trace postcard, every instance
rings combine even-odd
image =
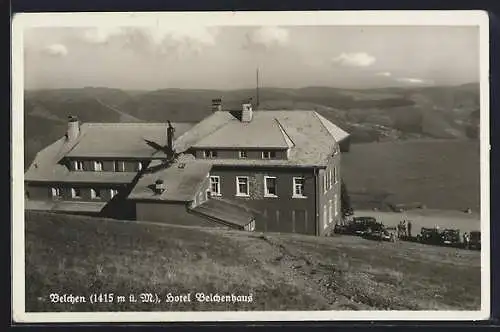
[[[313,11],[295,12],[21,13],[12,18],[12,158],[13,320],[17,322],[136,322],[406,320],[486,320],[490,315],[489,168],[489,59],[488,14],[480,11]]]

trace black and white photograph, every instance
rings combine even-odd
[[[13,17],[12,70],[13,315],[18,322],[385,320],[454,320],[487,319],[490,313],[488,15],[480,11],[394,12],[318,12],[81,13],[20,14]]]

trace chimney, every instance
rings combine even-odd
[[[242,112],[241,121],[244,122],[250,122],[252,119],[253,115],[252,104],[250,103],[246,103],[242,105]]]
[[[67,129],[66,138],[68,141],[72,141],[76,139],[79,135],[80,131],[80,126],[78,118],[75,116],[69,115],[68,118],[68,125]]]
[[[212,99],[212,112],[222,111],[222,99],[220,98],[216,98],[218,99]]]
[[[155,181],[155,183],[154,190],[155,194],[160,195],[164,192],[166,188],[164,183],[163,180],[159,179]]]
[[[169,153],[173,154],[174,150],[174,146],[173,145],[175,129],[172,125],[170,121],[167,121],[168,125],[167,130],[167,149],[169,152]]]

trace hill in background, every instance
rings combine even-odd
[[[353,142],[366,142],[423,138],[477,138],[479,107],[479,84],[466,84],[461,86],[409,88],[388,88],[363,90],[343,89],[324,87],[310,87],[298,89],[264,88],[260,89],[260,109],[313,109],[351,133]],[[210,114],[211,99],[219,97],[223,99],[224,108],[239,109],[242,102],[252,97],[255,102],[255,90],[233,90],[229,91],[169,89],[153,91],[125,91],[117,89],[88,87],[79,89],[38,90],[25,92],[25,115],[26,163],[30,162],[40,147],[45,146],[64,134],[64,125],[68,115],[75,115],[85,122],[128,122],[133,121],[164,122],[168,120],[180,122],[197,122]]]

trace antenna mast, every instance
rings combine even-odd
[[[260,107],[259,106],[259,69],[257,66],[256,73],[256,108]]]

